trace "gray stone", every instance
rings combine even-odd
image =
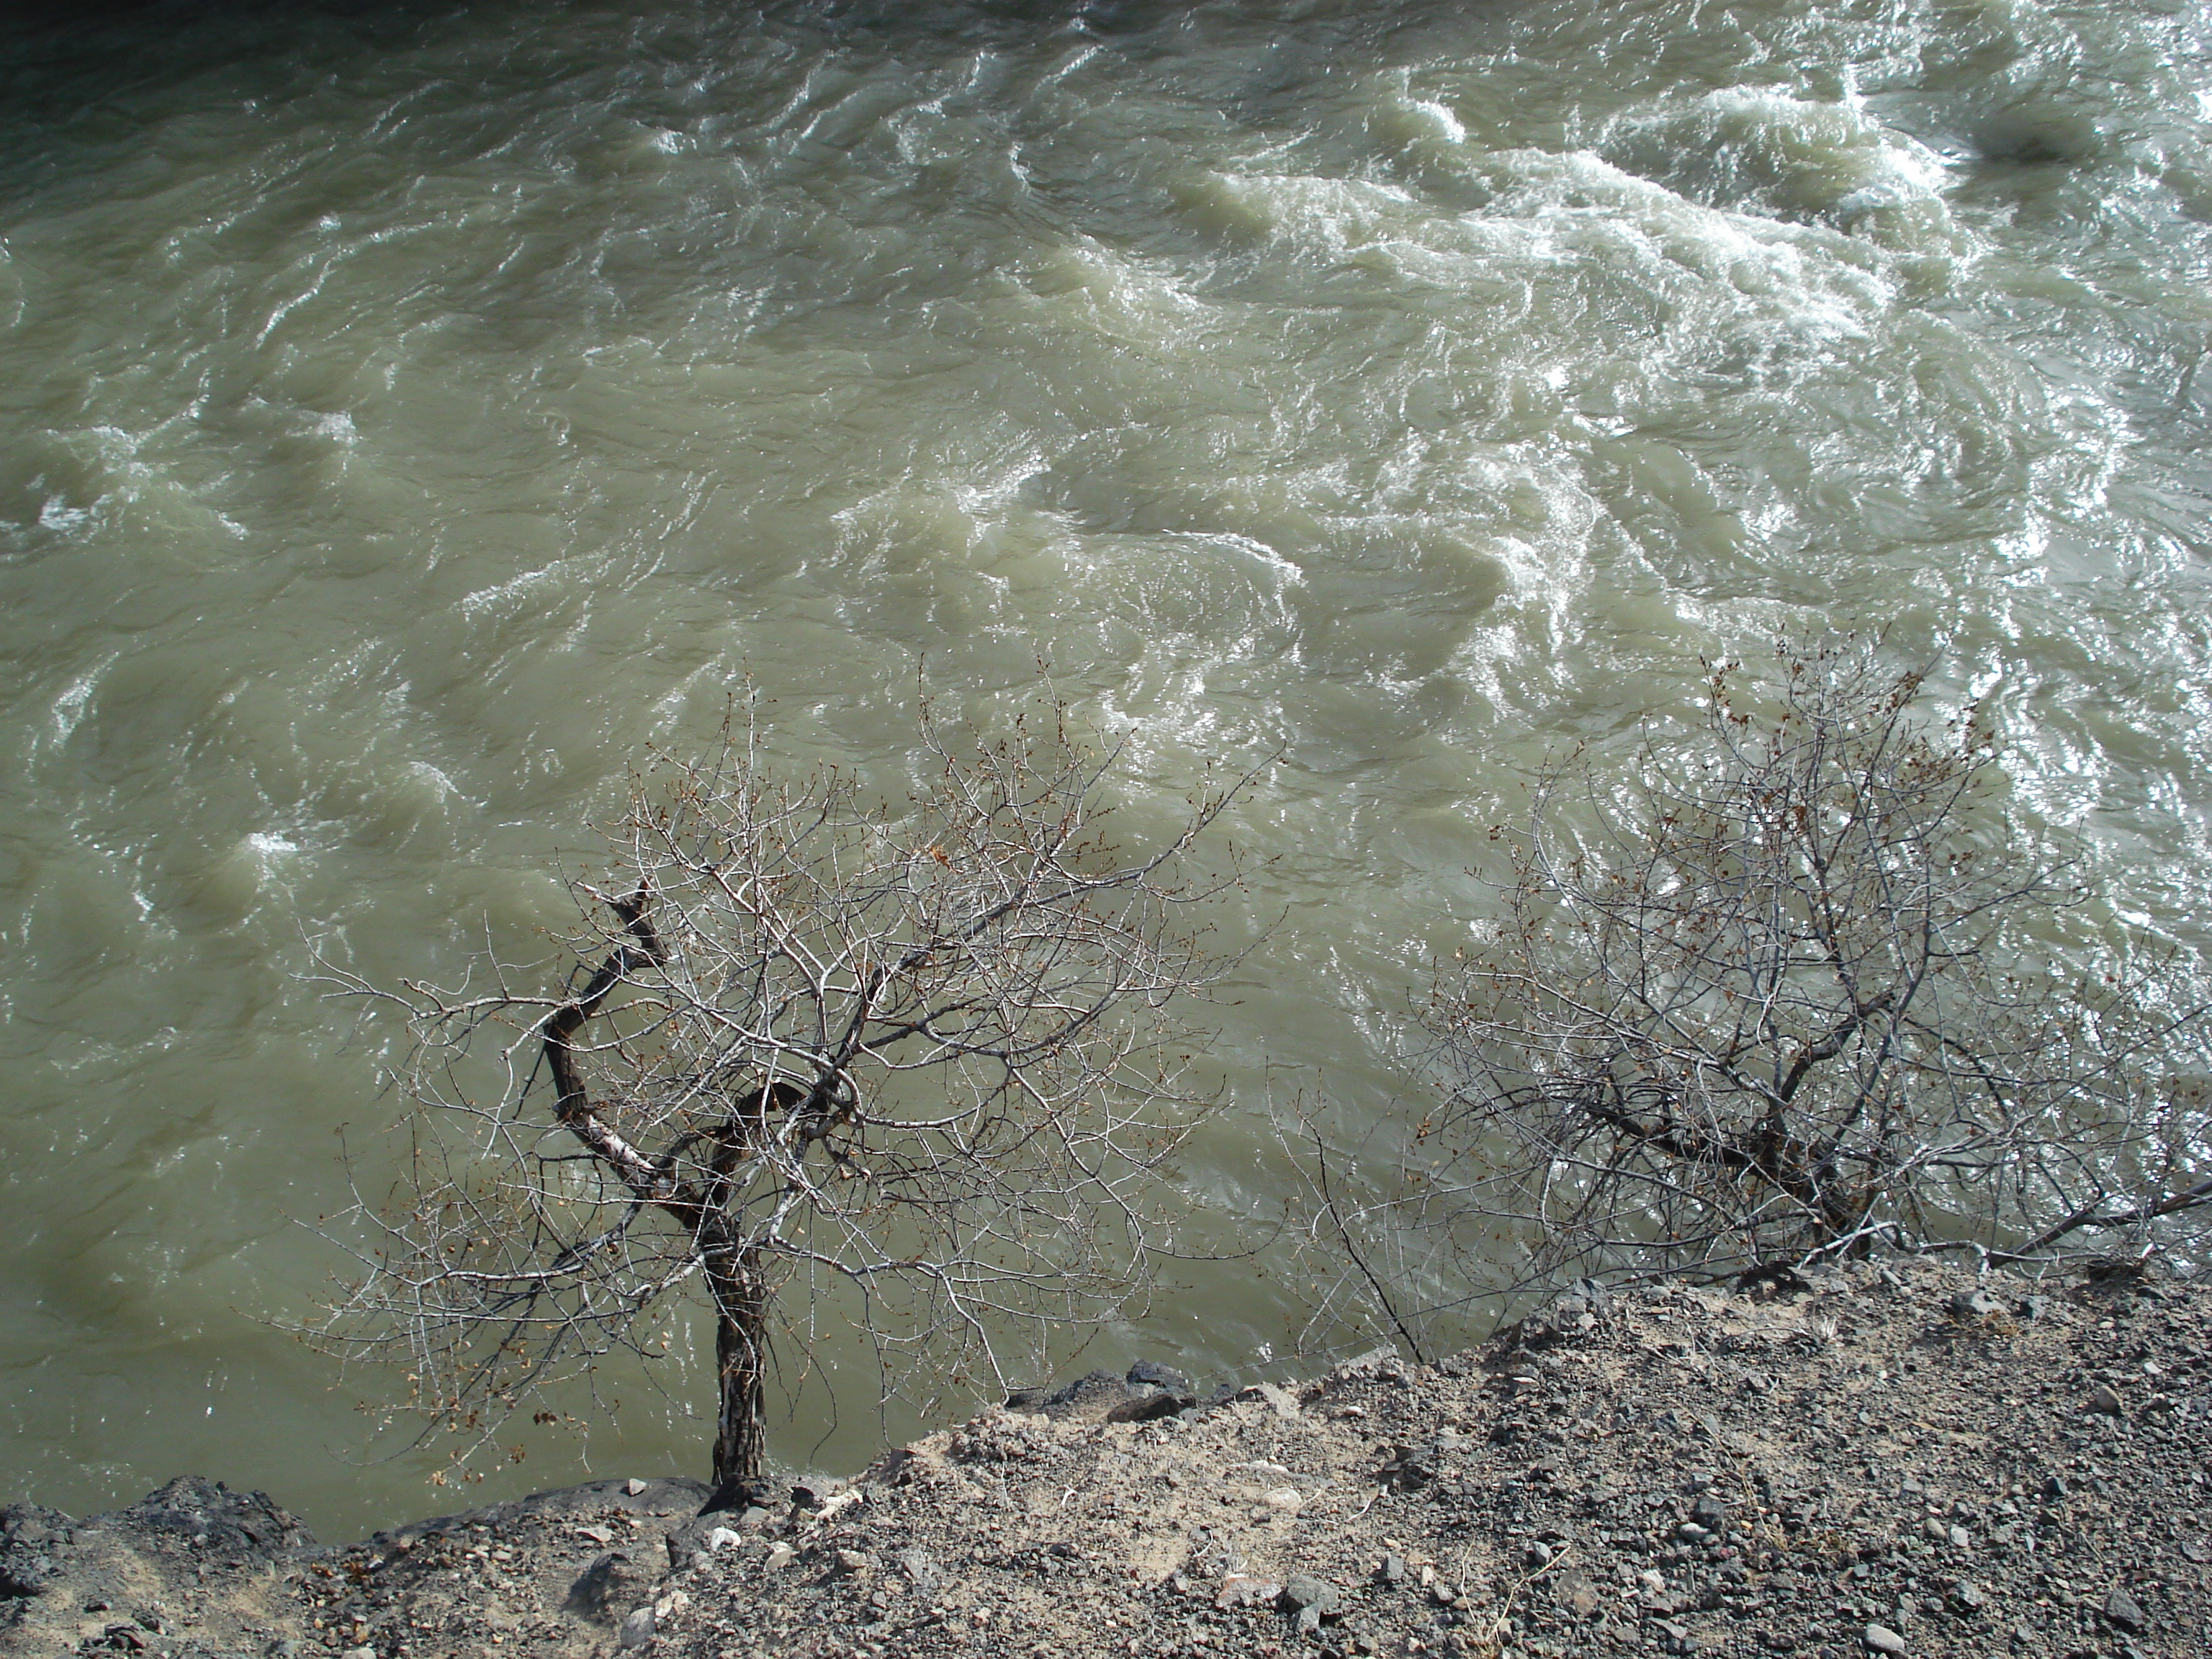
[[[933,1601],[942,1586],[942,1577],[932,1558],[920,1547],[910,1547],[900,1552],[896,1559],[900,1568],[914,1583],[919,1595],[926,1601]]]
[[[1272,1601],[1281,1595],[1283,1587],[1279,1583],[1240,1572],[1231,1572],[1225,1576],[1214,1597],[1215,1607],[1224,1610],[1243,1606],[1258,1605]]]
[[[1242,1397],[1255,1399],[1265,1402],[1279,1419],[1293,1419],[1300,1415],[1298,1402],[1288,1391],[1273,1383],[1261,1382],[1246,1390]]]
[[[636,1608],[622,1621],[618,1638],[618,1645],[622,1650],[644,1646],[653,1641],[657,1632],[657,1619],[652,1606]]]
[[[2104,1617],[2117,1628],[2131,1634],[2148,1629],[2150,1621],[2147,1611],[2122,1587],[2116,1586],[2109,1594],[2103,1605]]]
[[[2100,1383],[2090,1392],[2086,1403],[2088,1411],[2117,1418],[2124,1414],[2124,1404],[2118,1394],[2109,1385]]]
[[[1895,1632],[1882,1625],[1869,1622],[1864,1628],[1862,1634],[1865,1646],[1874,1651],[1893,1656],[1902,1656],[1908,1650],[1904,1638]]]
[[[1988,1319],[2004,1311],[2004,1303],[1986,1290],[1978,1287],[1971,1291],[1959,1292],[1949,1298],[1949,1310],[1954,1318],[1962,1322]]]
[[[1384,1555],[1379,1569],[1378,1576],[1386,1585],[1397,1586],[1404,1584],[1409,1577],[1409,1565],[1403,1557],[1392,1553]]]
[[[620,1552],[610,1552],[601,1553],[573,1583],[567,1595],[568,1609],[588,1618],[601,1619],[610,1617],[614,1607],[629,1600],[647,1587],[650,1578],[630,1558]]]
[[[1338,1364],[1330,1372],[1330,1381],[1341,1383],[1372,1377],[1376,1380],[1399,1382],[1404,1379],[1403,1358],[1395,1347],[1384,1344]]]
[[[1292,1574],[1283,1586],[1280,1599],[1285,1609],[1301,1612],[1313,1609],[1317,1618],[1334,1614],[1341,1606],[1340,1592],[1326,1581],[1310,1574]]]

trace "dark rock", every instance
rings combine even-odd
[[[1773,1294],[1808,1293],[1813,1288],[1811,1283],[1788,1264],[1771,1263],[1752,1268],[1740,1274],[1735,1280],[1737,1289],[1748,1291],[1763,1288]]]
[[[18,1600],[38,1595],[60,1571],[53,1557],[65,1536],[70,1519],[59,1511],[19,1504],[0,1510],[0,1598]]]
[[[1279,1601],[1285,1610],[1296,1613],[1296,1626],[1300,1634],[1312,1634],[1324,1620],[1339,1615],[1342,1601],[1337,1589],[1325,1581],[1307,1574],[1294,1574],[1284,1583]]]
[[[1128,1385],[1161,1390],[1175,1395],[1189,1395],[1194,1393],[1194,1385],[1187,1376],[1170,1367],[1146,1360],[1139,1360],[1130,1367],[1125,1379]]]
[[[1398,1447],[1392,1459],[1385,1463],[1378,1473],[1386,1483],[1400,1492],[1413,1491],[1431,1484],[1437,1477],[1441,1458],[1440,1449],[1432,1444],[1420,1447]]]
[[[1384,1555],[1376,1574],[1382,1583],[1392,1586],[1402,1586],[1410,1576],[1410,1568],[1404,1558],[1395,1553]]]
[[[2102,1287],[2139,1287],[2148,1283],[2154,1273],[2148,1258],[2111,1255],[2091,1260],[2084,1265],[2084,1278],[2087,1284]]]
[[[1192,1409],[1200,1403],[1182,1374],[1150,1362],[1138,1362],[1124,1377],[1100,1369],[1050,1392],[1035,1389],[1017,1389],[1006,1398],[1006,1409],[1049,1417],[1056,1421],[1147,1422]]]
[[[1194,1407],[1198,1404],[1194,1395],[1160,1392],[1142,1398],[1129,1400],[1107,1411],[1105,1421],[1119,1423],[1141,1423],[1157,1420]]]
[[[680,1573],[690,1570],[701,1559],[738,1542],[739,1535],[724,1514],[710,1513],[694,1518],[669,1533],[665,1540],[672,1572]]]
[[[817,1510],[848,1483],[836,1479],[810,1479],[796,1482],[790,1488],[790,1501],[800,1510]]]
[[[774,1505],[777,1488],[765,1478],[729,1482],[714,1491],[699,1510],[701,1516],[729,1512],[741,1513],[749,1510]]]
[[[1075,1406],[1102,1396],[1109,1396],[1118,1401],[1126,1395],[1127,1386],[1123,1379],[1107,1370],[1097,1370],[1046,1395],[1042,1403],[1048,1411]]]
[[[2090,1392],[2086,1403],[2087,1409],[2093,1413],[2114,1417],[2124,1415],[2124,1407],[2117,1391],[2108,1385],[2100,1383]]]
[[[234,1493],[221,1483],[196,1477],[179,1477],[127,1509],[95,1518],[96,1522],[119,1529],[136,1529],[187,1536],[199,1546],[228,1553],[265,1555],[314,1544],[311,1534],[263,1492]]]

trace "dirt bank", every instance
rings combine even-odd
[[[2120,1273],[2058,1285],[1905,1266],[1734,1292],[1679,1287],[1560,1302],[1522,1330],[1433,1368],[1376,1355],[1315,1381],[1179,1410],[1176,1378],[1072,1390],[1046,1413],[1001,1408],[886,1456],[848,1485],[809,1487],[791,1504],[699,1518],[696,1482],[612,1481],[408,1527],[344,1550],[318,1550],[267,1500],[180,1481],[129,1510],[80,1522],[24,1506],[6,1510],[0,1655],[123,1650],[190,1658],[287,1652],[390,1659],[512,1652],[700,1659],[757,1655],[1575,1654],[2191,1656],[2212,1650],[2212,1291]]]

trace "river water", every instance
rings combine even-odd
[[[422,1456],[383,1461],[356,1403],[375,1395],[263,1323],[304,1315],[342,1264],[301,1225],[344,1202],[339,1131],[374,1178],[398,1107],[377,1085],[386,1048],[308,982],[318,948],[380,979],[453,977],[479,945],[536,958],[645,744],[698,745],[749,673],[781,755],[897,776],[921,677],[953,715],[991,716],[1029,694],[1040,653],[1090,720],[1130,735],[1124,827],[1142,840],[1213,763],[1275,756],[1233,826],[1255,869],[1222,933],[1265,937],[1216,1017],[1226,1106],[1185,1167],[1194,1193],[1264,1218],[1287,1191],[1266,1112],[1302,1090],[1356,1117],[1416,1096],[1406,1013],[1431,957],[1480,912],[1483,836],[1547,750],[1686,708],[1705,654],[1759,651],[1785,630],[1886,628],[1901,656],[1945,648],[1945,694],[1984,693],[2002,717],[2019,812],[2086,830],[2116,915],[2193,946],[2207,891],[2206,434],[2212,427],[2212,27],[2201,4],[1605,0],[995,6],[487,2],[471,5],[161,5],[0,25],[0,1417],[9,1491],[82,1510],[193,1469],[271,1491],[331,1537],[444,1505]],[[1285,1348],[1296,1304],[1268,1257],[1191,1270],[1139,1329],[1103,1340],[1085,1363],[1153,1354],[1218,1376]],[[586,1442],[538,1439],[482,1494],[704,1462],[681,1369]],[[849,1469],[908,1419],[878,1417],[858,1358],[832,1349],[836,1414],[816,1390],[777,1425],[777,1455]]]

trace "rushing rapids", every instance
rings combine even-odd
[[[986,719],[1026,694],[1039,654],[1091,720],[1129,736],[1124,835],[1168,823],[1206,764],[1273,757],[1234,826],[1255,872],[1224,939],[1255,938],[1211,1057],[1228,1103],[1188,1162],[1194,1191],[1260,1217],[1284,1195],[1267,1105],[1302,1089],[1370,1113],[1413,1091],[1406,1010],[1485,897],[1468,872],[1535,760],[1684,708],[1707,655],[1755,652],[1792,629],[1880,629],[1997,712],[2021,818],[2086,830],[2112,921],[2193,948],[2207,908],[2206,334],[2212,325],[2212,27],[2201,3],[1335,0],[1299,4],[173,4],[0,25],[0,714],[7,1237],[0,1243],[0,1421],[20,1487],[72,1510],[129,1499],[184,1468],[273,1489],[328,1536],[422,1507],[422,1456],[356,1468],[355,1392],[259,1321],[299,1316],[345,1263],[297,1226],[349,1202],[337,1130],[371,1189],[398,1165],[380,1044],[312,982],[318,951],[379,979],[456,977],[478,947],[535,961],[643,746],[702,744],[746,677],[768,700],[775,750],[899,783],[922,680],[945,708]],[[1295,1313],[1262,1258],[1194,1268],[1142,1340],[1218,1376],[1283,1345]],[[865,1365],[826,1334],[778,1449],[850,1468],[879,1442]],[[698,1377],[677,1358],[582,1449],[696,1472]],[[574,1440],[530,1439],[517,1487],[584,1478]]]

